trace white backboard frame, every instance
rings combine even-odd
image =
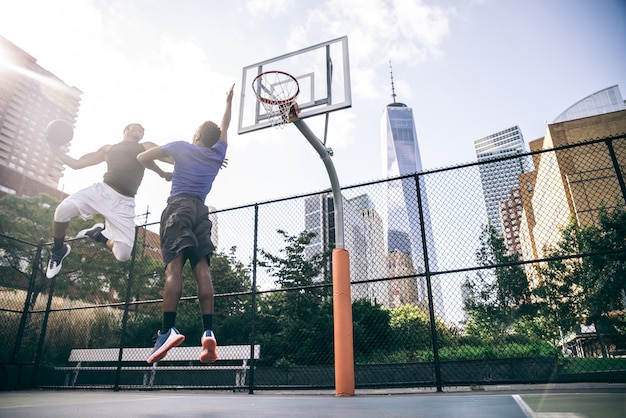
[[[299,107],[299,117],[302,119],[342,109],[352,107],[348,43],[348,37],[344,36],[244,67],[242,77],[238,133],[241,134],[263,129],[272,126],[267,117],[264,109],[258,101],[252,87],[252,83],[255,77],[263,72],[272,70],[287,72],[296,78],[299,83],[300,93],[296,101]]]

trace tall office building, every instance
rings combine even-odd
[[[0,196],[8,194],[31,195],[43,192],[60,199],[67,195],[57,190],[58,184],[63,172],[64,166],[50,151],[44,137],[45,128],[50,121],[57,119],[64,119],[74,123],[77,117],[82,92],[75,87],[70,87],[60,79],[37,64],[36,59],[0,35]]]
[[[334,211],[334,202],[332,194],[320,194],[307,197],[304,199],[305,219],[305,230],[308,232],[314,232],[315,234],[311,241],[304,249],[304,258],[309,259],[315,255],[323,252],[329,250],[331,243],[334,244],[335,240]]]
[[[314,232],[315,234],[308,245],[304,247],[304,255],[305,259],[309,260],[316,255],[328,251],[334,247],[335,239],[334,210],[334,199],[331,193],[309,196],[304,199],[304,207],[305,229],[308,232]],[[313,280],[322,281],[325,277],[329,277],[332,271],[332,257],[329,257],[325,270],[317,277]]]
[[[377,300],[372,283],[357,283],[386,277],[385,241],[381,219],[374,207],[371,199],[366,193],[350,199],[343,199],[344,229],[345,233],[344,243],[349,252],[350,262],[350,274],[352,285],[351,300],[366,299],[373,301]],[[318,254],[333,248],[335,241],[334,197],[329,193],[305,197],[304,202],[305,230],[316,234],[304,249],[304,258],[309,259]],[[332,268],[331,259],[327,267],[328,273]]]
[[[387,235],[388,253],[410,249],[410,260],[417,275],[425,272],[425,262],[424,245],[427,249],[430,270],[437,270],[437,260],[431,224],[427,193],[423,178],[419,178],[423,224],[420,223],[416,179],[413,176],[388,182],[387,209]],[[393,103],[386,106],[381,119],[381,139],[384,176],[391,178],[422,172],[422,167],[414,119],[412,109],[403,103],[396,102],[392,79],[392,91]],[[431,279],[435,314],[441,317],[445,316],[442,291],[438,275]],[[428,300],[426,281],[420,277],[417,281],[418,294],[416,298],[420,301]],[[422,226],[426,237],[426,243],[422,239]]]
[[[500,221],[503,228],[503,236],[505,244],[509,253],[521,256],[522,252],[520,236],[520,227],[522,216],[522,212],[523,208],[520,189],[511,189],[509,198],[500,202]]]
[[[509,200],[512,189],[519,189],[518,175],[532,171],[532,161],[527,157],[520,157],[484,164],[479,166],[480,173],[488,219],[490,223],[498,232],[503,233],[500,215],[500,205],[502,201]],[[525,152],[525,145],[521,130],[518,126],[514,126],[474,141],[477,157],[479,162],[487,161],[521,154]]]
[[[373,282],[372,280],[381,279],[387,277],[385,239],[382,218],[376,209],[369,195],[363,194],[344,201],[344,217],[345,245],[349,252],[350,259],[351,293],[352,300],[364,299],[374,303],[378,302],[386,306],[387,299],[383,297],[387,292],[387,282]]]

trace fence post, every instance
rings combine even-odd
[[[605,139],[605,143],[608,149],[609,154],[614,167],[617,179],[621,189],[622,197],[626,204],[626,186],[619,163],[616,156],[613,146],[613,139]]]
[[[251,303],[251,317],[250,342],[250,356],[249,360],[250,368],[250,380],[248,393],[253,395],[254,388],[255,352],[255,329],[256,307],[256,290],[257,268],[258,235],[258,204],[254,204],[254,227],[253,250],[252,270]]]
[[[434,303],[432,290],[430,270],[425,228],[420,181],[420,175],[416,174],[414,178],[416,186],[416,193],[420,225],[420,229],[424,262],[425,277],[427,286],[427,292],[431,337],[433,348],[433,355],[435,371],[435,377],[437,392],[442,392],[442,386],[440,364],[438,349],[437,335],[434,311]]]
[[[35,357],[34,364],[33,372],[31,380],[31,386],[35,385],[39,367],[41,354],[43,350],[47,329],[47,325],[51,309],[51,305],[53,297],[56,280],[57,275],[50,280],[50,285],[48,294],[48,298],[44,315],[40,336]]]
[[[119,386],[121,373],[123,350],[125,344],[125,340],[128,316],[129,316],[129,301],[130,303],[134,274],[134,270],[136,258],[136,253],[138,234],[138,227],[136,227],[133,247],[131,257],[131,262],[129,268],[127,288],[125,299],[124,309],[118,354],[118,359],[113,390],[115,391],[119,391]]]
[[[29,284],[20,321],[20,325],[19,325],[13,352],[12,359],[13,362],[17,362],[24,332],[29,312],[30,301],[32,296],[38,271],[39,261],[40,263],[42,249],[44,245],[43,237],[38,244],[35,257],[32,264],[31,273]]]

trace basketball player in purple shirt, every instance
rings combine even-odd
[[[230,123],[234,84],[227,93],[225,111],[219,128],[213,121],[206,121],[196,130],[191,143],[184,141],[175,141],[159,147],[150,149],[138,155],[137,160],[147,168],[162,174],[154,161],[169,157],[174,161],[171,190],[166,207],[161,215],[160,232],[161,250],[166,268],[165,272],[166,276],[163,294],[163,317],[162,328],[157,332],[154,350],[146,362],[150,363],[157,362],[164,358],[168,350],[181,344],[186,339],[175,327],[176,314],[183,287],[182,276],[184,263],[189,260],[196,282],[204,330],[201,339],[202,351],[200,357],[200,362],[209,363],[217,360],[216,339],[213,332],[214,292],[209,266],[212,253],[215,249],[211,239],[212,224],[208,217],[208,208],[205,204],[205,200],[211,189],[214,180],[224,162],[227,148],[227,131]]]

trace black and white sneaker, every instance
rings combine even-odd
[[[54,277],[58,274],[61,269],[63,260],[70,254],[71,250],[70,244],[64,243],[61,249],[57,251],[51,250],[50,255],[48,266],[46,273],[46,277],[50,279]]]
[[[75,237],[76,239],[88,237],[95,241],[98,236],[104,230],[105,226],[103,223],[98,223],[90,227],[79,231]]]

